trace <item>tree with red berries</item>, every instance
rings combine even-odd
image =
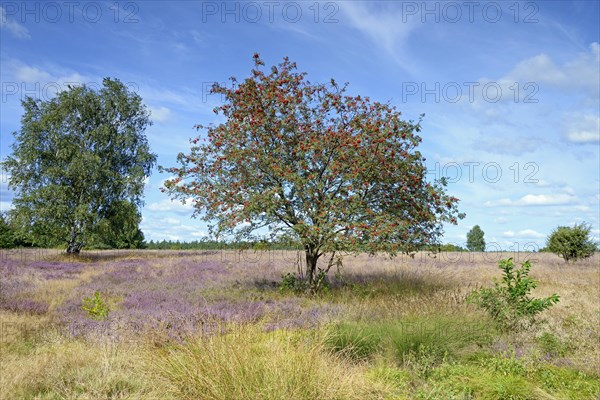
[[[227,119],[223,124],[195,127],[206,131],[206,136],[193,139],[190,153],[178,155],[179,167],[160,169],[175,176],[165,182],[164,190],[174,198],[191,199],[197,215],[210,223],[211,234],[249,238],[257,229],[268,227],[272,235],[289,234],[301,244],[305,252],[305,275],[311,290],[318,290],[322,280],[331,267],[339,262],[341,254],[366,252],[409,253],[437,242],[442,234],[442,222],[454,223],[465,216],[457,211],[458,199],[445,193],[446,181],[426,182],[425,158],[416,149],[420,141],[420,122],[404,121],[394,106],[372,101],[367,97],[345,95],[347,85],[340,86],[333,79],[327,84],[312,83],[286,58],[268,73],[263,72],[264,62],[255,53],[253,74],[241,83],[231,77],[232,87],[214,85],[210,93],[223,95],[224,103],[214,111]],[[326,253],[331,257],[322,274],[317,272],[317,262]]]

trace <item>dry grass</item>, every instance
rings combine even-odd
[[[365,379],[364,369],[351,364],[340,356],[327,352],[321,342],[319,332],[301,332],[279,331],[266,333],[252,326],[237,326],[229,334],[218,336],[201,336],[184,345],[164,349],[155,353],[150,361],[151,371],[156,372],[163,380],[168,393],[176,398],[189,399],[223,400],[236,399],[242,400],[261,399],[267,400],[284,399],[306,400],[319,399],[380,399],[380,391]]]
[[[3,388],[0,395],[1,399],[24,399],[28,398],[45,399],[102,399],[133,398],[159,398],[155,396],[149,397],[155,389],[151,382],[141,377],[140,348],[106,343],[102,344],[98,343],[93,344],[76,341],[56,340],[58,341],[37,345],[27,354],[3,354],[2,371],[0,384]]]

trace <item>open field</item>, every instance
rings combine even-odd
[[[342,270],[330,272],[330,288],[315,297],[278,289],[283,273],[297,271],[298,255],[290,251],[129,251],[83,252],[81,258],[69,258],[54,250],[3,251],[0,260],[0,388],[1,399],[106,399],[110,398],[269,399],[600,399],[600,255],[569,266],[552,253],[449,253],[433,256],[423,253],[411,257],[345,257]],[[486,315],[464,301],[467,294],[476,288],[491,285],[492,278],[501,276],[496,261],[510,256],[518,262],[532,260],[532,275],[539,283],[535,297],[560,294],[560,302],[543,314],[544,322],[525,334],[500,334]],[[83,298],[92,297],[98,291],[110,310],[106,319],[94,320],[81,308]]]

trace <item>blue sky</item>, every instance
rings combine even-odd
[[[26,95],[47,99],[71,82],[98,86],[104,76],[117,77],[139,93],[152,112],[153,125],[146,132],[159,165],[174,166],[177,152],[189,150],[189,138],[196,136],[193,125],[221,121],[211,111],[222,99],[205,93],[211,82],[227,82],[229,77],[246,78],[252,67],[252,54],[257,51],[269,66],[288,55],[311,80],[349,82],[349,92],[396,105],[406,118],[415,120],[424,112],[422,153],[426,156],[430,179],[448,176],[450,193],[461,199],[461,210],[468,216],[456,226],[447,226],[444,241],[463,245],[470,227],[480,225],[491,248],[524,249],[542,245],[554,226],[590,222],[597,241],[599,233],[600,193],[600,9],[598,1],[454,2],[362,2],[352,1],[264,2],[178,1],[42,2],[2,1],[0,12],[0,80],[2,84],[0,120],[0,158],[7,156],[22,113],[20,102]],[[191,207],[172,201],[158,190],[168,176],[155,172],[147,181],[142,227],[147,239],[195,240],[207,234],[204,222],[190,218]],[[0,208],[9,209],[13,193],[7,190],[7,175],[1,175]]]

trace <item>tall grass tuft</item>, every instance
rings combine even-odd
[[[162,377],[174,397],[188,399],[224,400],[277,399],[311,400],[316,399],[359,399],[378,398],[372,385],[368,390],[369,384],[360,368],[351,365],[340,356],[328,353],[314,332],[277,330],[267,333],[254,326],[236,326],[231,333],[220,335],[201,336],[185,344],[163,349],[150,360],[152,373]]]

